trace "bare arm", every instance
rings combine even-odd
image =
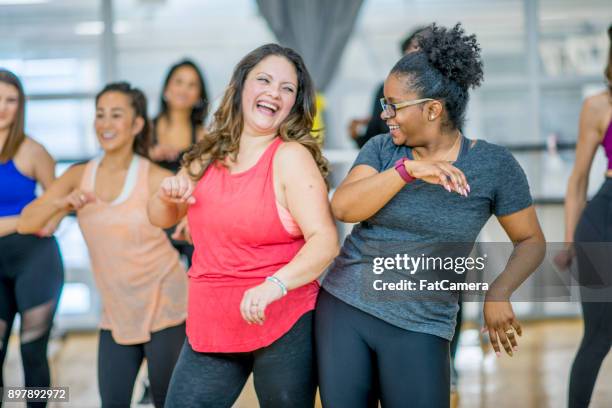
[[[275,173],[280,176],[288,209],[299,226],[304,236],[305,244],[291,261],[274,275],[278,278],[291,290],[311,282],[318,278],[338,253],[339,249],[337,232],[330,209],[325,183],[311,154],[303,147],[295,143],[286,143],[279,149]]]
[[[158,187],[154,189],[150,188],[153,193],[149,199],[147,207],[147,212],[149,219],[152,224],[161,228],[169,228],[177,224],[187,214],[188,205],[196,201],[191,196],[196,184],[190,178],[187,174],[186,170],[182,169],[176,176],[164,173],[159,170],[151,182]]]
[[[72,210],[92,201],[94,198],[92,193],[82,192],[78,189],[85,165],[76,165],[67,170],[61,177],[52,183],[42,196],[36,199],[23,209],[17,225],[17,231],[22,234],[27,234],[38,233],[47,225],[50,220],[64,217]]]
[[[358,165],[351,170],[346,178],[337,189],[332,199],[332,210],[335,217],[344,222],[359,222],[370,218],[388,203],[406,184],[397,171],[393,168],[380,172],[368,165]],[[417,161],[411,160],[404,163],[406,169],[409,174],[428,183],[441,185],[449,191],[455,191],[461,194],[467,194],[467,181],[461,171],[447,162],[437,161]]]
[[[351,223],[363,221],[369,218],[376,213],[390,201],[406,184],[397,171],[393,168],[380,173],[372,167],[367,165],[356,165],[349,173],[336,190],[331,201],[331,207],[334,215],[338,220]]]
[[[34,177],[42,186],[44,190],[47,190],[55,179],[55,161],[42,145],[32,141],[32,155],[34,162]]]
[[[541,263],[545,254],[545,239],[538,220],[534,207],[530,207],[509,215],[498,217],[498,220],[510,239],[514,244],[514,249],[503,272],[497,277],[490,287],[489,293],[494,300],[507,300],[518,287],[530,276]]]
[[[337,233],[330,210],[325,183],[312,156],[304,147],[294,143],[286,143],[280,147],[274,160],[275,176],[280,178],[283,197],[276,197],[280,201],[286,201],[287,207],[303,233],[306,242],[293,259],[273,275],[290,291],[313,281],[319,277],[339,251]],[[267,280],[245,292],[240,307],[242,316],[248,323],[264,324],[266,306],[282,297],[281,286]]]
[[[580,117],[578,140],[576,150],[576,157],[574,167],[568,182],[565,200],[565,243],[572,243],[576,226],[586,204],[586,198],[588,186],[590,168],[599,143],[601,142],[601,133],[598,127],[598,119],[601,113],[593,99],[589,98],[584,102]]]
[[[0,237],[14,233],[17,229],[17,225],[19,216],[6,216],[4,217],[0,217]]]
[[[485,321],[485,330],[488,330],[490,341],[497,355],[500,356],[499,340],[508,355],[512,356],[514,351],[518,350],[517,338],[514,334],[522,335],[522,329],[516,318],[509,300],[512,294],[534,271],[541,263],[545,254],[545,240],[536,215],[534,207],[531,206],[525,209],[509,215],[498,217],[500,223],[515,246],[505,269],[495,280],[491,285],[486,297],[483,310]]]

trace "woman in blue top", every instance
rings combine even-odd
[[[63,267],[57,244],[52,234],[59,220],[51,220],[38,235],[21,235],[16,233],[18,217],[24,207],[36,198],[34,193],[36,184],[40,183],[46,189],[55,178],[55,162],[42,146],[24,134],[25,96],[19,79],[9,71],[0,69],[0,387],[3,386],[2,367],[14,318],[17,312],[21,316],[20,338],[26,387],[48,387],[50,383],[49,367],[46,356],[48,339],[63,280]]]
[[[460,25],[447,29],[433,24],[430,33],[420,39],[420,50],[404,56],[394,67],[384,83],[383,117],[391,133],[376,136],[363,147],[350,172],[332,198],[333,213],[342,221],[356,223],[324,280],[316,311],[316,337],[321,395],[324,407],[376,407],[380,400],[383,407],[448,407],[450,398],[449,342],[452,338],[457,310],[458,293],[453,291],[427,291],[418,286],[420,279],[433,277],[420,269],[414,274],[395,264],[394,255],[407,256],[435,255],[433,243],[453,243],[446,252],[467,256],[478,234],[491,215],[495,215],[516,247],[505,269],[490,286],[484,306],[484,317],[491,342],[499,357],[502,346],[510,356],[517,350],[517,336],[522,332],[509,300],[513,291],[532,273],[543,258],[544,240],[533,206],[525,175],[513,156],[505,148],[479,140],[470,140],[462,135],[469,88],[478,87],[483,77],[480,49],[475,37],[466,35]],[[416,291],[380,291],[379,277],[384,283],[413,281]],[[457,277],[458,269],[450,269],[449,279]]]

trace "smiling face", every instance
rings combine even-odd
[[[131,105],[129,96],[120,92],[110,91],[101,95],[98,100],[96,107],[95,129],[98,140],[102,148],[107,152],[120,150],[129,146],[130,150],[136,136],[141,130],[144,124],[144,119],[140,117],[135,117],[135,112]]]
[[[5,132],[9,131],[16,118],[19,107],[19,92],[16,87],[8,83],[0,82],[0,131]]]
[[[298,90],[298,81],[295,67],[290,61],[283,57],[275,55],[270,55],[259,62],[248,74],[245,80],[241,98],[241,105],[244,122],[244,132],[253,135],[269,135],[277,133],[281,124],[288,116],[295,103]]]
[[[164,98],[170,109],[181,109],[179,110],[191,109],[196,105],[201,98],[202,90],[200,84],[200,79],[196,70],[192,67],[184,64],[175,70],[169,80],[164,93]]]
[[[427,122],[423,108],[424,104],[418,104],[398,109],[394,118],[387,118],[384,110],[380,116],[385,121],[389,128],[394,144],[414,146],[420,142],[419,137]],[[388,103],[396,103],[406,101],[419,99],[421,97],[413,92],[407,91],[404,79],[394,74],[390,74],[386,79],[384,85],[384,96]]]

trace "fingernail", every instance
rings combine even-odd
[[[498,358],[501,357],[501,353],[499,352],[497,352],[495,353]]]
[[[481,328],[481,333],[484,333],[482,334],[486,333],[487,330],[486,327],[482,327],[484,328]]]
[[[512,348],[514,349],[513,350],[516,352],[518,351],[518,347],[516,346]]]
[[[468,192],[471,192],[471,189],[469,184],[466,185],[467,187]]]

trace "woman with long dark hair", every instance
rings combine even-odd
[[[161,166],[175,173],[179,170],[181,157],[193,144],[202,139],[204,132],[204,127],[209,107],[208,95],[203,75],[200,69],[193,61],[186,59],[173,65],[169,70],[164,80],[160,102],[160,111],[153,121],[153,138],[150,150],[150,158]]]
[[[149,151],[150,158],[159,165],[175,173],[179,172],[182,155],[194,144],[203,138],[205,123],[209,108],[209,101],[205,81],[201,70],[192,60],[184,59],[171,66],[164,80],[160,102],[160,111],[152,122],[152,145]],[[174,247],[187,258],[188,266],[191,266],[193,251],[187,222],[186,219],[178,223],[176,227],[168,230]]]
[[[146,99],[141,91],[123,82],[107,85],[96,97],[95,131],[104,154],[83,164],[74,165],[52,184],[46,193],[25,208],[19,221],[18,230],[26,234],[38,230],[50,219],[75,211],[88,248],[95,280],[102,299],[102,310],[98,355],[98,378],[102,407],[130,406],[134,383],[142,361],[146,357],[153,398],[156,407],[163,407],[171,374],[185,337],[186,299],[187,280],[177,252],[171,245],[163,230],[150,224],[146,212],[147,201],[156,192],[162,180],[173,173],[159,167],[148,160],[149,140]]]
[[[578,281],[581,287],[582,307],[584,322],[584,335],[571,369],[568,406],[574,408],[585,407],[589,405],[599,370],[612,345],[612,299],[609,294],[612,283],[612,274],[609,269],[612,264],[612,223],[610,222],[612,214],[612,24],[608,29],[610,45],[607,64],[604,72],[608,86],[606,90],[590,97],[585,100],[581,111],[575,164],[568,182],[565,203],[565,240],[567,248],[555,258],[557,264],[562,267],[567,267],[571,264],[573,256],[577,255],[578,271]],[[586,200],[589,177],[594,155],[601,144],[608,158],[608,164],[605,181],[598,192],[588,204]]]
[[[171,381],[167,407],[232,407],[249,376],[253,372],[256,393],[262,407],[313,407],[316,387],[313,335],[313,312],[319,287],[317,279],[337,252],[337,235],[329,207],[326,184],[327,164],[311,134],[315,112],[313,84],[301,57],[292,50],[271,43],[258,48],[246,55],[237,65],[208,132],[184,157],[184,167],[176,177],[166,179],[149,203],[149,215],[152,223],[166,228],[187,214],[195,248],[193,265],[189,272],[189,306],[186,341]]]
[[[48,341],[63,282],[63,267],[58,245],[52,234],[59,219],[51,218],[27,235],[17,234],[17,224],[23,208],[36,198],[35,189],[37,183],[47,190],[55,178],[55,163],[44,147],[27,136],[24,131],[25,115],[25,95],[19,78],[10,71],[0,69],[0,389],[3,385],[2,368],[14,319],[18,312],[21,318],[20,335],[21,351],[26,387],[47,387],[51,384],[47,353]]]

